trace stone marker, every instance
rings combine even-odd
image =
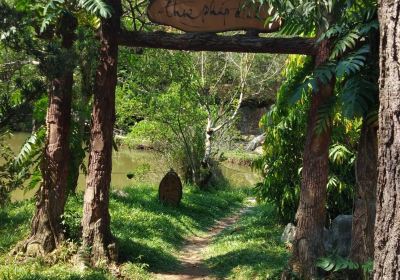
[[[170,205],[174,206],[178,206],[181,200],[182,196],[182,184],[180,179],[177,173],[172,169],[164,176],[164,177],[161,181],[159,187],[159,198],[160,202]]]
[[[347,257],[350,252],[351,243],[352,225],[352,215],[338,215],[332,222],[331,229],[329,230],[329,234],[326,239],[325,245],[325,249],[329,251],[335,251],[339,255],[343,257]]]
[[[331,228],[329,229],[324,228],[323,238],[324,240],[324,247],[327,252],[334,252],[339,255],[343,257],[347,257],[349,255],[351,243],[352,225],[352,215],[339,215],[332,221]],[[283,233],[281,237],[281,241],[287,245],[290,249],[295,239],[295,235],[296,227],[290,222],[285,228]]]
[[[286,244],[289,243],[293,243],[295,236],[296,227],[291,223],[287,224],[281,237],[281,241]]]

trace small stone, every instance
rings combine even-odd
[[[286,244],[289,243],[289,244],[293,243],[295,236],[296,228],[292,223],[288,223],[290,224],[287,224],[281,237],[281,241]]]

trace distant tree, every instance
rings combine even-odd
[[[212,174],[212,160],[218,152],[218,141],[228,129],[236,123],[240,117],[239,113],[245,99],[257,98],[261,99],[258,95],[262,95],[264,100],[272,100],[276,98],[272,94],[279,81],[282,57],[267,55],[221,53],[209,54],[202,51],[197,57],[197,69],[198,73],[197,90],[198,101],[201,107],[207,113],[207,122],[205,128],[204,154],[202,160],[203,176],[199,183],[203,186],[207,184]]]

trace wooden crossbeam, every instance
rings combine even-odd
[[[316,40],[312,38],[300,38],[302,37],[288,38],[261,37],[254,35],[234,35],[230,36],[218,35],[214,33],[186,33],[180,34],[163,32],[159,31],[155,32],[141,32],[121,30],[118,39],[120,45],[131,47],[139,47],[165,49],[187,51],[213,51],[236,52],[261,53],[299,54],[308,55],[315,55],[316,51]]]

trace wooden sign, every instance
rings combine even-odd
[[[272,16],[268,12],[268,6],[263,6],[259,8],[248,6],[244,7],[245,0],[152,0],[147,12],[149,19],[154,23],[171,26],[186,32],[219,32],[239,30],[256,30],[262,32],[273,32],[278,30],[280,26],[280,21],[276,21],[271,23],[266,26],[265,21],[267,17]]]

